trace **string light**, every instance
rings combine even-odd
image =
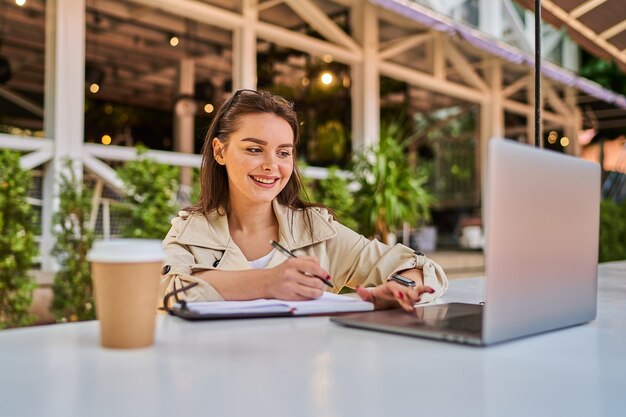
[[[16,5],[22,7],[26,4],[26,0],[15,0]]]
[[[550,132],[548,136],[548,140],[550,144],[552,144],[556,143],[558,136],[557,132],[555,131],[550,131]]]
[[[333,81],[333,75],[329,72],[323,72],[321,76],[321,82],[325,85],[330,85]]]
[[[178,37],[172,34],[169,40],[169,44],[173,47],[175,47],[179,45],[180,41]]]
[[[94,94],[95,94],[99,91],[100,87],[97,83],[92,83],[89,87],[90,92]]]
[[[205,112],[210,114],[211,113],[214,111],[214,106],[211,104],[209,103],[204,106],[204,110]]]
[[[102,136],[101,140],[102,144],[106,145],[110,145],[112,141],[112,139],[110,135],[106,134]]]
[[[560,143],[562,147],[567,147],[569,145],[570,141],[568,137],[563,137],[560,139]]]

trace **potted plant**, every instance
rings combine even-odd
[[[409,139],[398,122],[385,123],[381,128],[380,142],[357,156],[354,165],[355,180],[360,187],[355,196],[355,216],[361,228],[362,233],[369,236],[377,236],[385,243],[389,243],[389,235],[400,229],[405,221],[415,225],[421,224],[430,220],[430,209],[436,198],[425,188],[429,176],[425,170],[409,165],[406,150]]]
[[[60,206],[53,219],[56,241],[52,252],[59,264],[59,269],[54,276],[53,289],[54,296],[51,308],[58,322],[90,320],[95,318],[95,311],[93,299],[93,288],[90,267],[87,256],[94,240],[93,231],[89,229],[89,218],[91,211],[91,192],[76,175],[70,159],[64,159],[65,169],[60,176],[59,195]]]
[[[33,213],[30,205],[26,200],[31,181],[30,174],[20,168],[20,154],[3,149],[0,153],[0,203],[0,328],[24,326],[34,323],[35,317],[29,313],[33,291],[36,286],[34,279],[28,274],[37,250],[33,232],[34,220]]]

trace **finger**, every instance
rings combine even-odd
[[[356,286],[356,291],[359,296],[363,301],[374,302],[374,298],[373,295],[370,290],[360,286]]]
[[[306,299],[315,299],[320,298],[323,294],[323,290],[319,288],[313,288],[308,286],[302,285],[300,285],[296,287],[295,292],[300,296],[305,298]]]
[[[323,268],[319,264],[317,258],[311,257],[307,257],[307,259],[303,259],[305,262],[298,264],[301,271],[302,272],[317,276],[328,280],[332,280],[330,274]],[[299,261],[302,258],[298,258]]]
[[[399,290],[393,293],[394,297],[400,306],[406,311],[410,313],[414,312],[414,304],[410,299],[408,295],[408,291],[404,290]]]
[[[298,284],[312,288],[319,289],[323,289],[324,285],[324,284],[320,278],[315,276],[303,273],[300,273],[297,279]]]

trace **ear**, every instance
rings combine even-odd
[[[212,142],[213,150],[213,154],[215,159],[220,165],[224,165],[225,163],[223,156],[224,146],[224,145],[217,137],[215,138],[214,138]]]

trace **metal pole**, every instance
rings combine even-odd
[[[539,148],[543,147],[541,127],[541,0],[535,0],[535,101],[535,146]]]

